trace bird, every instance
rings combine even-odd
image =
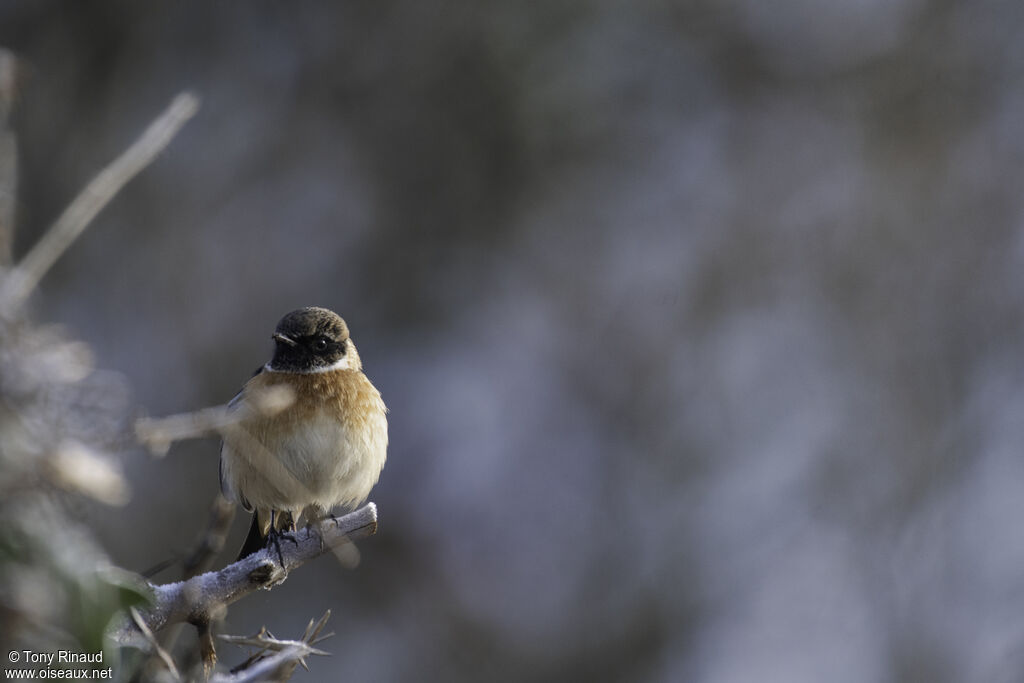
[[[363,372],[361,360],[344,319],[329,309],[307,306],[290,312],[280,319],[272,336],[274,347],[272,359],[259,369],[228,404],[228,416],[236,419],[231,430],[225,430],[220,454],[220,482],[223,495],[253,514],[251,527],[237,559],[243,558],[263,548],[294,531],[301,516],[308,525],[327,517],[336,506],[354,509],[367,499],[385,464],[388,441],[387,410],[380,393]],[[267,397],[276,391],[285,394],[284,406],[267,407]]]

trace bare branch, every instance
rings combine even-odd
[[[166,109],[125,152],[95,176],[22,260],[8,275],[0,288],[0,302],[6,308],[15,308],[24,301],[49,269],[99,212],[120,190],[123,186],[149,164],[162,151],[181,128],[198,110],[198,98],[192,93],[182,93],[177,96]]]
[[[141,418],[136,421],[135,429],[137,438],[156,456],[166,455],[172,443],[180,440],[219,435],[227,428],[239,421],[240,417],[229,413],[227,406],[217,406],[161,418]]]
[[[363,507],[336,520],[323,520],[311,527],[295,532],[292,540],[286,538],[280,541],[281,563],[276,549],[262,550],[232,564],[217,572],[209,572],[183,582],[154,586],[154,606],[139,611],[147,626],[154,632],[174,623],[187,622],[198,624],[216,619],[228,605],[259,589],[268,589],[284,581],[290,572],[310,560],[339,545],[376,533],[377,525],[377,509],[372,502]],[[137,642],[139,637],[138,628],[128,622],[124,622],[111,631],[111,638],[120,643]]]
[[[247,401],[236,407],[222,405],[160,418],[142,418],[136,421],[135,429],[137,438],[156,456],[165,456],[172,443],[182,440],[215,436],[226,438],[235,436],[246,441],[246,447],[262,448],[261,444],[250,437],[246,440],[244,433],[239,435],[238,425],[254,414],[273,415],[289,407],[294,401],[294,392],[288,387],[282,385],[263,389],[250,395]]]

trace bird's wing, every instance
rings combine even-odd
[[[233,410],[237,407],[244,392],[245,386],[245,384],[228,403],[229,410]],[[254,371],[249,380],[250,381],[264,371],[265,366],[261,366]]]
[[[224,443],[222,440],[221,445],[221,455],[219,463],[219,478],[221,491],[223,495],[229,499],[235,499],[237,494],[238,501],[246,511],[252,511],[252,506],[241,491],[237,492],[233,491],[229,483],[224,476],[224,459],[223,455]],[[244,392],[244,385],[229,402],[228,407],[229,412],[237,408]],[[250,380],[260,374],[264,370],[264,366],[260,366],[253,374]]]

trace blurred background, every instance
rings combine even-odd
[[[224,631],[298,637],[310,618],[332,608],[330,658],[316,658],[296,681],[1016,681],[1024,667],[1024,202],[1024,8],[1012,3],[925,0],[620,2],[143,3],[6,0],[0,4],[0,42],[28,64],[14,119],[22,161],[15,256],[25,252],[94,173],[126,147],[180,89],[198,92],[203,108],[156,163],[130,184],[46,278],[33,302],[34,315],[93,345],[99,366],[124,375],[138,415],[163,415],[225,402],[271,353],[270,333],[281,314],[305,304],[331,307],[347,318],[368,373],[391,408],[389,461],[371,498],[379,505],[380,532],[361,543],[362,563],[350,571],[325,558],[231,607]],[[133,496],[124,507],[89,507],[84,517],[116,564],[138,572],[190,548],[218,488],[216,441],[180,444],[162,461],[129,447],[123,461]],[[233,554],[247,524],[239,514],[228,546]],[[236,665],[245,653],[221,644],[221,661]]]

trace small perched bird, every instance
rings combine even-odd
[[[276,346],[271,360],[255,374],[229,404],[230,411],[244,410],[236,428],[225,436],[220,459],[220,481],[224,495],[254,513],[251,527],[238,559],[267,546],[268,537],[293,530],[301,514],[308,523],[324,518],[337,505],[353,509],[367,498],[384,465],[388,443],[386,407],[379,393],[362,371],[361,361],[343,318],[326,308],[308,307],[290,312],[280,320],[272,337]],[[264,405],[266,395],[281,390],[289,396],[284,409],[268,410]]]

